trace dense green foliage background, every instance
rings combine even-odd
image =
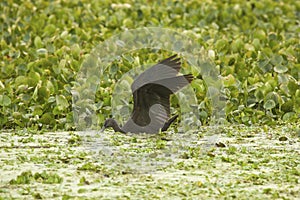
[[[98,44],[113,35],[128,29],[158,26],[172,29],[194,35],[198,38],[197,42],[202,45],[208,50],[213,50],[213,62],[220,67],[224,80],[225,92],[228,99],[226,111],[228,121],[247,124],[264,123],[273,123],[279,120],[288,121],[299,120],[300,108],[300,37],[300,2],[291,0],[281,1],[266,0],[262,1],[244,1],[240,0],[230,1],[172,1],[168,0],[158,1],[123,1],[119,3],[108,1],[9,1],[0,2],[0,62],[1,66],[0,81],[0,128],[17,128],[30,127],[36,129],[44,128],[51,129],[72,129],[72,96],[70,92],[71,88],[81,64],[91,50]],[[106,117],[109,113],[111,88],[115,82],[114,78],[123,73],[128,69],[117,63],[120,67],[114,75],[99,89],[98,100],[104,102],[103,107],[98,108],[99,115]],[[156,53],[133,53],[131,57],[140,56],[142,63],[150,59],[161,59],[167,56],[152,56]],[[200,88],[195,81],[194,86],[200,98],[204,98],[199,92]]]

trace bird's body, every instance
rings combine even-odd
[[[104,124],[103,128],[111,127],[116,131],[125,133],[129,132],[134,133],[156,133],[167,130],[170,125],[177,117],[177,115],[170,118],[170,95],[173,94],[191,82],[193,78],[192,75],[183,75],[177,76],[181,66],[180,58],[176,58],[176,54],[153,66],[145,71],[136,78],[131,86],[134,102],[133,111],[129,120],[125,123],[123,127],[120,127],[114,119],[107,119]]]

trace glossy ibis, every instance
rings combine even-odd
[[[170,111],[170,95],[173,94],[191,82],[193,78],[192,74],[184,75],[178,75],[181,65],[180,58],[176,58],[178,55],[173,55],[146,70],[136,78],[131,86],[134,104],[133,111],[129,120],[121,128],[114,119],[110,118],[105,120],[102,132],[105,128],[112,127],[116,133],[117,132],[128,133],[126,132],[137,133],[157,133],[160,131],[166,131],[174,120],[179,116],[177,114],[169,119]]]

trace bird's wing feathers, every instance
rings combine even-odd
[[[177,76],[173,77],[159,80],[152,82],[152,84],[155,84],[163,86],[166,88],[167,88],[173,92],[171,93],[175,93],[182,88],[187,85],[193,80],[193,76],[191,74],[187,74],[189,75]]]
[[[145,71],[136,78],[131,87],[133,95],[134,102],[134,106],[131,118],[123,127],[124,129],[133,130],[131,129],[147,132],[157,132],[159,129],[164,127],[166,122],[168,122],[170,113],[170,95],[176,92],[183,87],[192,81],[192,75],[183,75],[177,76],[181,66],[180,58],[176,58],[176,54],[164,60],[150,68]]]
[[[154,84],[147,84],[134,92],[134,105],[133,112],[131,117],[134,121],[136,123],[139,125],[144,126],[150,123],[151,122],[150,115],[150,109],[153,105],[157,104],[162,106],[163,110],[162,109],[160,113],[158,110],[155,111],[159,113],[157,113],[157,120],[161,120],[163,121],[167,120],[168,117],[170,113],[170,105],[169,98],[172,93],[171,91],[167,89],[160,85]]]
[[[180,69],[181,65],[180,58],[173,59],[178,55],[175,55],[168,58],[149,68],[142,73],[136,78],[131,86],[132,91],[133,93],[144,85],[154,82],[154,81],[168,78],[175,77]]]
[[[137,123],[131,118],[130,118],[122,128],[125,132],[129,132],[140,133],[144,132],[147,133],[158,133],[160,129],[164,128],[167,120],[166,116],[167,116],[162,105],[158,104],[156,104],[152,106],[147,114],[149,117],[149,123],[145,125],[140,125]]]

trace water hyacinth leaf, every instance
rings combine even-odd
[[[55,31],[57,28],[54,24],[48,24],[44,29],[44,36],[46,36],[53,35]]]
[[[46,87],[43,86],[39,88],[38,91],[38,98],[41,99],[48,99],[50,94],[49,89]]]
[[[22,113],[18,112],[13,112],[12,116],[14,117],[12,118],[19,120],[17,119],[22,119]]]
[[[254,30],[253,36],[254,34],[254,38],[256,38],[260,40],[265,40],[266,38],[266,32],[265,34],[264,30],[260,29],[255,31]]]
[[[280,74],[282,73],[278,74],[278,81],[281,85],[283,82],[286,86],[287,82],[288,84],[289,78],[287,74]]]
[[[270,33],[268,37],[269,40],[276,40],[277,38],[277,37],[276,33]]]
[[[76,58],[78,58],[80,56],[81,50],[80,46],[78,44],[74,44],[73,46],[72,44],[71,51],[72,55]]]
[[[256,50],[259,50],[261,47],[261,43],[259,39],[257,38],[255,38],[252,42],[252,44]]]
[[[274,71],[278,73],[284,73],[288,71],[288,68],[286,66],[280,65],[278,65],[274,67]]]
[[[27,94],[21,94],[20,96],[22,100],[23,101],[25,102],[23,103],[29,103],[29,102],[31,99],[31,95]]]
[[[61,69],[65,68],[67,61],[66,59],[62,59],[59,63],[58,67],[59,66],[58,70],[59,69],[59,71],[57,71],[57,73],[61,73],[60,72]]]
[[[247,54],[245,54],[249,57],[253,54],[251,53],[255,51],[255,47],[251,44],[247,43],[245,45],[245,49],[248,50]]]
[[[275,104],[274,100],[270,99],[266,101],[264,105],[264,107],[266,110],[270,110],[274,108],[276,106],[276,102]]]
[[[48,50],[44,48],[39,48],[41,49],[37,49],[36,51],[38,55],[46,55],[48,52]]]
[[[125,46],[125,43],[121,40],[117,40],[116,43],[118,46],[123,47]]]
[[[40,123],[45,124],[54,124],[55,122],[53,115],[50,113],[47,113],[43,114],[41,118],[39,120]]]
[[[50,94],[53,94],[55,91],[56,93],[55,88],[53,84],[50,80],[47,80],[46,83],[46,87],[49,91]]]
[[[292,79],[290,79],[287,86],[291,94],[295,94],[297,90],[298,88],[299,90],[300,86]]]
[[[286,101],[286,102],[282,104],[281,109],[285,112],[289,112],[293,111],[293,109],[294,105],[292,100],[290,100]]]
[[[124,58],[125,59],[130,63],[133,63],[134,62],[134,58],[131,56],[127,54],[122,55]]]
[[[27,85],[28,84],[28,80],[27,77],[23,76],[18,76],[15,80],[15,84],[17,87],[21,85]]]
[[[241,38],[237,38],[239,39],[234,40],[231,45],[231,48],[233,52],[239,52],[242,48],[243,50],[244,44],[244,43],[242,39]]]
[[[119,68],[120,67],[116,64],[112,64],[109,69],[111,70],[109,70],[110,74],[115,75],[117,72]]]
[[[0,95],[0,105],[3,106],[9,106],[11,103],[11,99],[6,95]]]
[[[226,91],[225,97],[230,103],[230,112],[238,109],[238,105],[245,105],[245,109],[234,118],[240,123],[247,123],[245,119],[261,122],[271,120],[270,116],[263,117],[267,112],[258,113],[264,109],[263,105],[270,99],[274,101],[276,105],[271,111],[281,120],[286,112],[296,112],[295,116],[299,115],[298,111],[300,106],[298,94],[300,73],[299,56],[299,27],[297,23],[298,17],[296,10],[298,4],[275,1],[263,2],[253,1],[243,4],[235,2],[220,2],[196,1],[190,2],[164,0],[158,4],[148,5],[138,1],[134,3],[115,3],[113,7],[109,2],[99,4],[92,2],[86,4],[50,3],[50,10],[47,3],[38,5],[25,1],[18,2],[17,8],[11,0],[1,4],[3,13],[0,17],[4,23],[0,43],[1,54],[0,85],[0,94],[8,96],[11,101],[10,105],[6,105],[0,114],[12,119],[12,113],[27,109],[34,104],[41,107],[44,113],[52,113],[54,107],[59,115],[63,112],[56,107],[56,95],[62,95],[70,102],[68,94],[82,66],[87,65],[95,66],[98,60],[85,61],[95,46],[115,35],[137,27],[157,26],[177,30],[188,37],[195,37],[194,43],[200,43],[207,52],[207,56],[217,67],[222,77],[226,77],[224,84]],[[170,53],[168,47],[181,51],[182,41],[177,41],[174,36],[174,43],[164,44],[172,36],[166,35],[161,35],[159,49],[137,49],[120,55],[119,60],[114,63],[110,63],[101,77],[101,85],[93,84],[100,91],[96,101],[106,103],[98,109],[100,113],[109,115],[110,111],[104,107],[111,108],[111,95],[116,81],[133,68],[156,61],[158,57],[162,58]],[[205,101],[201,106],[210,118],[209,105],[205,99],[207,92],[205,81],[196,81],[210,66],[200,71],[195,67],[189,72],[196,77],[192,84],[199,102]],[[115,52],[137,38],[145,38],[137,43],[141,46],[155,43],[143,36],[147,34],[136,35],[129,32],[112,43],[112,48]],[[35,127],[37,122],[33,120],[29,124],[18,121],[8,120],[6,127],[29,125]],[[71,102],[66,110],[66,116],[71,114]],[[256,114],[244,110],[250,106]],[[91,71],[92,76],[100,72],[96,71]],[[85,87],[80,93],[86,94]],[[182,61],[186,59],[183,55],[181,54]],[[271,95],[274,91],[279,95]],[[64,127],[63,123],[56,126]],[[192,53],[199,54],[199,50]]]
[[[198,113],[200,114],[199,115],[201,119],[207,119],[208,115],[206,111],[202,111]]]
[[[34,44],[36,48],[42,48],[43,47],[43,43],[40,37],[38,36],[36,36],[34,40]]]
[[[217,41],[215,45],[217,50],[220,52],[225,51],[223,52],[227,52],[228,45],[228,41],[224,39],[221,39]]]
[[[258,102],[262,101],[264,98],[264,94],[262,90],[263,89],[257,89],[254,94]]]
[[[294,112],[288,112],[284,114],[282,118],[282,120],[287,121],[288,121],[293,118],[296,117],[296,113]]]
[[[236,84],[236,80],[234,76],[230,74],[228,76],[224,77],[223,82],[226,87],[232,86]]]
[[[36,86],[32,95],[32,98],[35,102],[37,100],[38,96],[38,92],[39,86]]]
[[[29,78],[28,78],[27,82],[29,86],[35,87],[38,83],[40,81],[40,77],[41,78],[39,73],[37,72],[30,72],[28,75]]]
[[[276,105],[277,104],[278,104],[280,100],[280,97],[278,93],[274,92],[270,92],[266,95],[265,99],[269,100],[270,99],[274,101]]]
[[[2,66],[1,72],[2,72],[4,76],[5,73],[5,76],[10,77],[13,73],[14,69],[14,65],[4,65],[6,66]]]
[[[35,106],[34,108],[33,115],[36,115],[41,116],[43,114],[43,110],[42,106]]]
[[[273,65],[281,65],[283,61],[283,57],[280,55],[275,55],[277,54],[273,55],[270,61]]]
[[[258,63],[259,68],[264,72],[262,73],[264,73],[268,72],[272,70],[272,65],[271,65],[269,60],[267,59],[263,60],[260,60]]]
[[[56,95],[56,103],[58,107],[60,110],[64,110],[64,109],[68,108],[69,104],[66,98],[64,97],[66,96],[60,95]]]

